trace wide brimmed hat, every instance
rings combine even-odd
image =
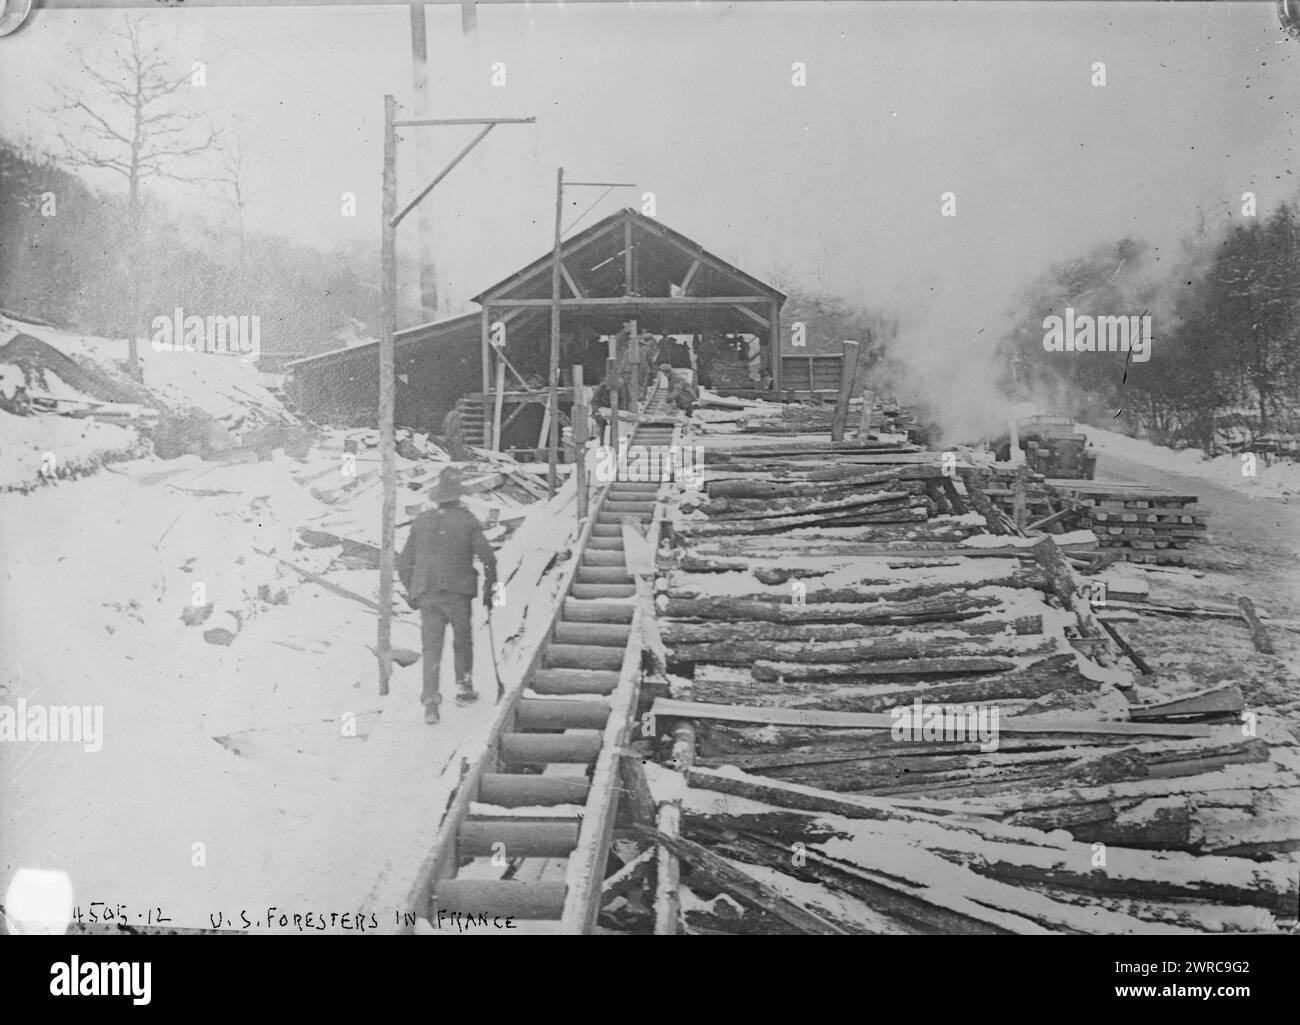
[[[448,467],[442,471],[438,479],[429,490],[428,497],[429,501],[436,503],[442,503],[454,501],[464,496],[465,492],[462,475],[459,470],[454,467]]]

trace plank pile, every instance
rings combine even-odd
[[[1050,480],[1046,483],[1077,510],[1078,526],[1093,530],[1102,549],[1118,549],[1123,559],[1132,562],[1186,565],[1192,557],[1190,545],[1206,540],[1207,516],[1196,507],[1197,495],[1170,494],[1141,484],[1066,480]]]

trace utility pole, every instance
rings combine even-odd
[[[557,169],[557,180],[554,241],[551,280],[552,299],[550,325],[550,346],[549,363],[550,385],[548,399],[548,411],[550,430],[548,442],[548,496],[553,497],[558,489],[557,472],[559,427],[558,422],[558,399],[560,308],[561,252],[561,223],[563,204],[563,166]]]
[[[382,487],[381,536],[377,654],[379,665],[379,694],[388,694],[391,669],[392,581],[395,564],[395,509],[396,503],[394,413],[394,335],[396,327],[396,228],[497,124],[535,123],[535,118],[450,119],[395,120],[396,102],[392,94],[384,97],[384,147],[381,260],[381,333],[379,351],[379,415]],[[396,128],[435,127],[450,125],[475,125],[483,128],[448,164],[401,209],[397,209],[396,147]]]
[[[419,208],[417,225],[420,266],[420,289],[421,305],[425,312],[423,319],[436,320],[438,316],[438,283],[434,247],[435,223],[433,205],[425,204]],[[413,91],[414,109],[417,117],[428,117],[430,111],[427,34],[425,8],[423,4],[411,4],[409,8],[413,67]],[[415,164],[419,178],[426,178],[429,173],[429,155],[423,148],[416,146]]]
[[[394,419],[394,337],[396,314],[396,256],[395,243],[396,169],[395,102],[394,96],[386,95],[384,101],[385,112],[381,254],[381,324],[379,382],[379,418],[382,478],[383,482],[380,571],[378,598],[380,612],[377,645],[379,656],[379,695],[388,695],[391,672],[391,631],[392,585],[395,557],[395,485],[395,460]]]

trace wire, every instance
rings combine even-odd
[[[576,224],[580,222],[590,211],[610,193],[615,186],[610,186],[598,196],[596,200],[591,204],[569,224],[567,228],[562,229],[561,234],[562,239],[568,235]]]

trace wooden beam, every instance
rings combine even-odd
[[[581,298],[586,298],[585,294],[572,277],[562,260],[560,263],[560,271],[564,281],[572,292],[574,297]]]
[[[841,379],[831,426],[831,438],[834,443],[842,442],[846,431],[849,403],[856,375],[860,345],[857,341],[844,340],[843,345],[843,358],[841,364]]]
[[[735,309],[746,316],[759,325],[763,327],[770,327],[769,322],[757,313],[744,306],[737,304],[733,304]]]
[[[634,272],[632,250],[632,232],[630,220],[624,220],[624,296],[631,296],[633,292],[633,276]]]
[[[506,364],[504,360],[498,360],[497,366],[496,383],[493,417],[491,428],[490,446],[493,451],[501,452],[502,417]]]
[[[770,327],[769,356],[774,384],[774,390],[777,396],[781,395],[782,387],[782,358],[781,354],[782,344],[780,333],[779,305],[774,299],[770,304],[771,312],[769,318]]]
[[[498,306],[510,300],[500,300],[500,294],[526,284],[543,273],[549,273],[551,264],[551,254],[548,255],[504,281],[489,293],[485,293],[481,300],[484,305]],[[620,225],[617,220],[584,237],[580,235],[561,246],[561,260],[565,259],[600,238],[615,231]]]
[[[575,308],[611,306],[616,307],[642,306],[664,308],[699,306],[727,306],[750,303],[768,303],[766,297],[749,295],[731,296],[684,296],[676,297],[654,296],[632,296],[561,299],[561,307]],[[493,308],[522,308],[538,306],[550,306],[551,299],[493,299]]]
[[[701,260],[697,257],[693,261],[684,278],[680,286],[684,297],[689,293],[689,289],[695,277],[701,266]]]

